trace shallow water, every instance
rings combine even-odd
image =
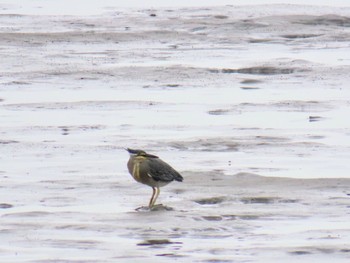
[[[24,13],[19,9],[1,4],[5,14],[1,15],[0,48],[1,55],[0,92],[0,175],[1,179],[0,204],[0,259],[4,262],[147,262],[177,260],[183,262],[273,262],[348,261],[350,252],[347,246],[350,240],[349,207],[350,134],[349,113],[349,63],[350,8],[272,5],[268,6],[238,6],[207,8],[108,9],[107,14],[91,16],[44,16]],[[185,178],[183,183],[173,183],[161,189],[157,211],[134,210],[148,203],[151,193],[148,187],[135,183],[126,170],[127,154],[123,147],[141,148],[158,155],[176,168]]]

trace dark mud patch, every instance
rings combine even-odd
[[[181,85],[177,84],[167,84],[166,87],[173,88],[179,87]]]
[[[0,203],[0,209],[8,209],[13,207],[13,205],[5,203]]]
[[[6,85],[29,85],[32,83],[21,81],[12,81],[10,82],[4,84]]]
[[[288,254],[300,256],[302,255],[306,255],[313,254],[309,251],[301,250],[298,250],[294,251],[288,252],[290,253]]]
[[[55,227],[56,229],[61,230],[69,229],[70,230],[83,230],[88,229],[88,226],[80,224],[78,225],[62,225]]]
[[[268,204],[275,203],[277,200],[277,198],[273,197],[246,197],[248,198],[243,198],[239,200],[245,204]]]
[[[291,74],[295,72],[299,72],[302,70],[294,68],[272,67],[266,66],[260,66],[258,67],[241,68],[237,69],[223,69],[222,68],[221,73],[228,74],[236,73],[243,74],[262,75],[272,75],[287,74]]]
[[[257,215],[237,215],[237,218],[243,220],[257,220],[261,218],[261,216]]]
[[[202,205],[212,205],[219,204],[225,201],[227,199],[224,197],[213,197],[209,198],[206,198],[194,200],[195,203]]]
[[[331,248],[325,247],[310,247],[306,248],[301,248],[301,249],[289,252],[289,254],[295,255],[299,256],[312,254],[317,253],[328,254],[332,254],[338,252],[338,251],[341,252],[343,251],[341,249],[339,250]]]
[[[299,201],[295,199],[284,199],[277,197],[244,197],[246,198],[241,198],[240,201],[245,204],[265,204],[282,203],[295,203]]]
[[[202,216],[202,220],[203,219],[207,221],[227,221],[242,220],[256,220],[261,219],[261,216],[251,214],[253,215],[230,215],[212,216]]]
[[[11,140],[0,140],[0,144],[10,144],[19,143],[19,141]]]
[[[305,25],[320,26],[331,26],[346,27],[350,27],[350,17],[341,16],[337,15],[323,15],[321,16],[310,16],[298,21],[293,22],[296,23]]]
[[[208,111],[208,114],[213,115],[223,115],[228,113],[232,110],[222,109],[218,109],[214,110]]]
[[[302,39],[311,38],[315,37],[322,36],[322,34],[288,34],[286,35],[282,35],[282,37],[289,39]]]
[[[62,127],[62,135],[68,135],[69,133],[69,128],[64,127],[63,129]]]
[[[274,41],[274,39],[266,38],[255,38],[253,39],[254,38],[248,40],[249,43],[254,43],[252,44],[257,43],[268,43]]]
[[[257,90],[261,88],[256,87],[250,87],[244,86],[246,87],[239,87],[243,90]]]
[[[217,19],[228,19],[228,16],[224,15],[215,15],[214,18]]]
[[[312,135],[307,137],[310,139],[313,139],[318,140],[327,138],[325,137],[327,136],[318,135]]]
[[[139,246],[160,246],[167,245],[178,244],[182,244],[182,242],[174,242],[167,239],[150,239],[148,240],[144,240],[144,241],[137,244]]]
[[[202,218],[207,221],[222,221],[223,219],[223,217],[219,216],[203,216]]]
[[[268,141],[279,142],[283,142],[290,141],[290,139],[285,137],[269,136],[257,135],[259,136],[256,136],[252,137],[259,141]]]
[[[163,254],[156,254],[156,256],[163,257],[178,258],[184,257],[186,256],[172,253],[165,253]]]
[[[324,118],[320,116],[309,116],[309,122],[317,122],[323,120],[324,120]]]
[[[242,84],[253,84],[262,83],[263,81],[256,79],[245,79],[240,82]]]

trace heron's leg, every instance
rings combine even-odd
[[[160,188],[158,187],[153,187],[153,193],[152,197],[150,201],[149,208],[152,208],[154,205],[160,193]]]
[[[156,188],[154,187],[152,187],[153,191],[153,193],[149,203],[149,208],[152,208],[153,204],[153,200],[156,193]]]
[[[156,187],[156,194],[154,198],[153,205],[155,205],[157,199],[160,193],[160,188],[158,187]]]

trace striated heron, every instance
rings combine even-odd
[[[160,187],[164,186],[175,180],[176,181],[183,182],[183,177],[173,168],[170,165],[163,161],[157,156],[149,154],[142,150],[136,150],[127,148],[129,149],[125,149],[130,153],[130,158],[127,164],[129,172],[137,182],[153,187],[153,193],[149,203],[150,210],[153,207],[160,192]]]

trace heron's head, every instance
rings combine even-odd
[[[134,149],[127,148],[126,150],[129,152],[130,156],[136,157],[139,156],[149,158],[157,158],[159,157],[151,154],[149,154],[142,150]]]

